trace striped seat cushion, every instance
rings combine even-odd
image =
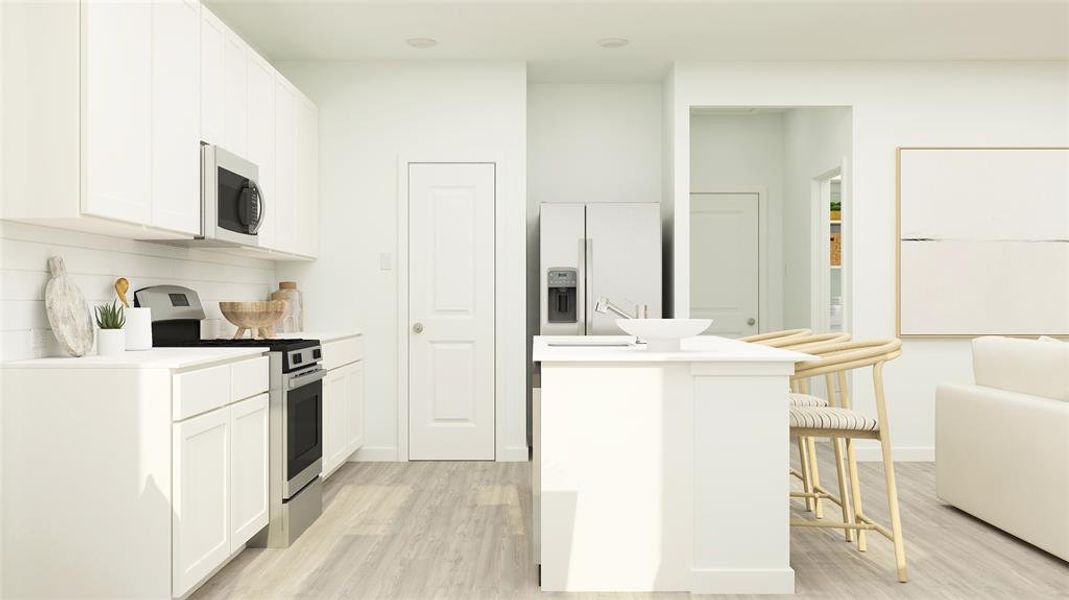
[[[788,394],[790,406],[795,407],[824,407],[828,406],[828,401],[824,399],[813,395],[793,392]]]
[[[878,431],[878,425],[876,420],[853,410],[842,408],[828,407],[792,406],[789,409],[789,420],[791,428],[817,429],[863,431]]]

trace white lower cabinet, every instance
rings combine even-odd
[[[174,425],[173,440],[173,522],[172,541],[174,597],[182,596],[230,555],[230,466],[231,422],[229,408],[222,408]]]
[[[331,369],[324,380],[323,413],[324,450],[323,467],[324,478],[328,476],[339,467],[357,450],[364,444],[365,437],[364,426],[364,371],[363,360]]]
[[[173,595],[180,598],[237,551],[268,522],[268,394],[261,395],[173,424]]]
[[[268,480],[268,441],[269,413],[268,394],[262,395],[233,405],[230,409],[231,437],[231,529],[230,552],[234,553],[268,523],[269,511]]]
[[[346,455],[349,456],[365,444],[365,422],[364,363],[361,361],[342,367],[347,370],[347,395],[349,402],[348,406],[347,449]]]

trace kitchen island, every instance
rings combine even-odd
[[[678,352],[650,352],[623,336],[550,337],[535,337],[532,357],[542,368],[535,442],[537,478],[534,520],[540,545],[541,585],[544,591],[686,591],[705,594],[794,593],[794,574],[789,564],[789,494],[788,379],[803,354],[710,336],[687,339]]]

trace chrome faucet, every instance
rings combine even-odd
[[[646,319],[648,314],[648,306],[645,304],[635,304],[635,315],[630,314],[618,305],[606,297],[602,297],[597,300],[594,308],[595,312],[604,314],[611,312],[624,319]]]

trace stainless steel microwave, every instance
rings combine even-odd
[[[231,245],[250,246],[258,246],[258,233],[265,214],[265,201],[258,183],[258,167],[253,163],[218,146],[204,144],[202,151],[202,241],[221,246]]]

